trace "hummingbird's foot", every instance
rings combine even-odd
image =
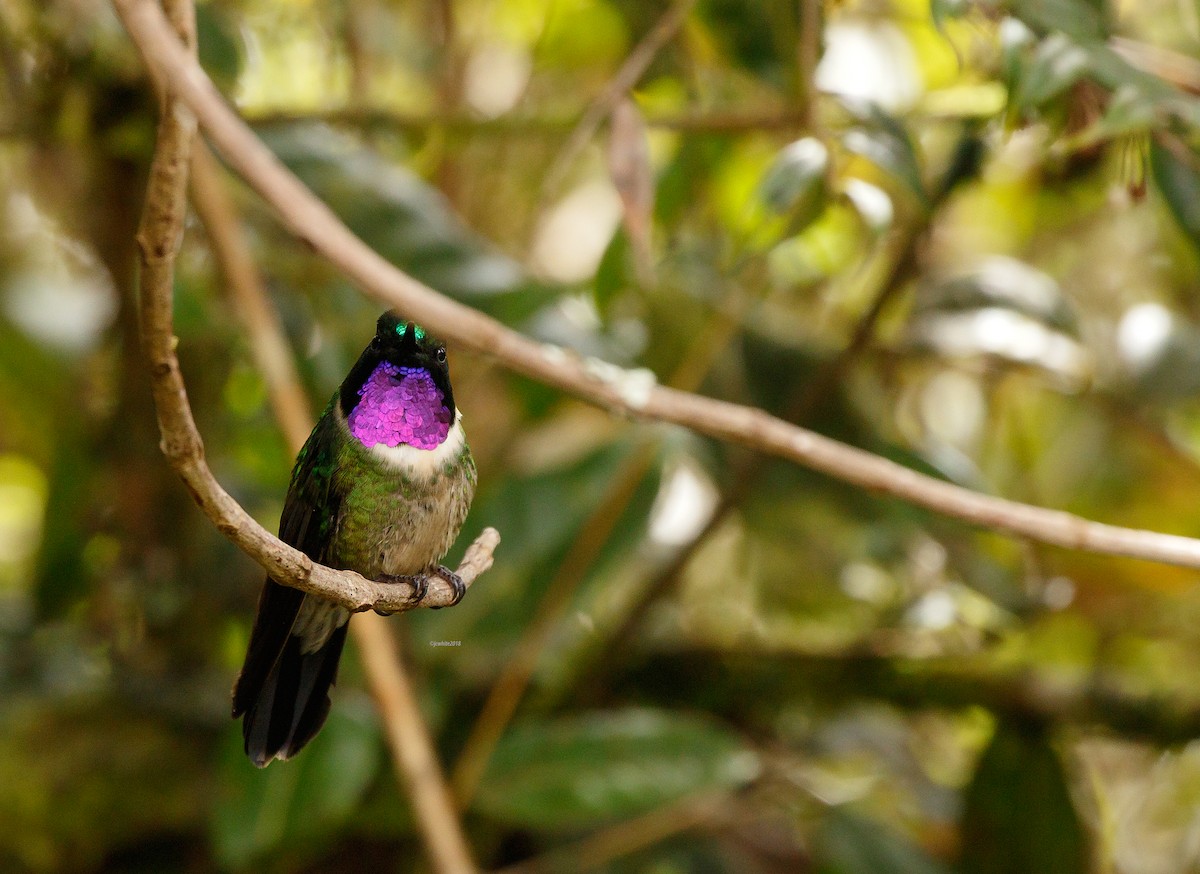
[[[451,607],[457,605],[465,595],[467,588],[460,576],[444,566],[439,565],[434,569],[433,573],[440,577],[450,584],[454,591],[454,596],[452,601],[447,606]],[[441,609],[441,607],[434,607],[433,609]]]
[[[408,601],[411,605],[416,606],[424,599],[428,592],[429,579],[427,575],[401,575],[381,574],[377,581],[386,584],[408,584],[413,588],[413,592]],[[377,611],[381,615],[388,615],[385,611]]]

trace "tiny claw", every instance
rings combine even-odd
[[[413,606],[417,605],[427,596],[429,580],[426,575],[403,575],[381,574],[377,581],[386,584],[408,584],[414,589],[407,602]],[[389,615],[383,612],[376,610],[381,615]]]
[[[433,573],[440,577],[452,586],[455,595],[449,604],[432,607],[431,609],[442,609],[442,607],[451,607],[457,605],[465,595],[467,588],[460,576],[444,566],[440,565],[434,569]]]
[[[415,606],[420,604],[424,599],[428,593],[429,579],[426,575],[416,575],[411,577],[413,588],[413,593],[409,599],[409,603]]]

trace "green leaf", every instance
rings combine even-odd
[[[603,318],[609,315],[612,304],[621,292],[635,285],[631,267],[632,254],[628,236],[623,228],[619,228],[614,234],[601,259],[596,272],[593,285],[593,299],[597,310]]]
[[[1195,247],[1200,251],[1200,169],[1200,156],[1190,149],[1186,156],[1178,154],[1155,139],[1150,145],[1150,165],[1155,184],[1162,194],[1173,217]],[[1180,144],[1181,149],[1188,148]]]
[[[823,822],[818,841],[819,853],[818,874],[921,874],[949,874],[949,870],[909,842],[880,823],[839,808],[834,808]]]
[[[608,820],[635,815],[700,791],[741,785],[756,776],[760,767],[756,757],[735,735],[707,721],[671,712],[634,709],[613,713],[592,713],[551,722],[536,722],[515,727],[498,745],[481,788],[477,806],[484,813],[506,823],[541,830],[580,828]]]
[[[965,14],[969,7],[967,0],[931,0],[930,9],[934,24],[939,31],[943,29],[945,22],[952,18],[958,18]]]
[[[902,123],[875,104],[843,99],[843,105],[860,121],[860,125],[847,132],[843,137],[842,144],[847,150],[870,160],[912,192],[923,206],[928,206],[928,199],[922,179],[921,169],[914,144],[907,130]]]
[[[261,770],[254,768],[243,754],[240,724],[230,723],[222,752],[219,793],[221,802],[215,805],[209,831],[217,857],[228,867],[241,867],[283,845],[298,852],[311,851],[353,813],[380,765],[380,738],[371,705],[365,700],[337,701],[322,732],[293,760],[274,763]]]
[[[790,144],[781,150],[765,174],[759,188],[760,197],[769,208],[778,213],[788,213],[793,218],[790,227],[793,233],[798,233],[813,222],[823,210],[828,198],[827,173],[829,165],[828,149],[821,141],[813,137],[805,137]]]
[[[982,261],[970,271],[920,288],[912,315],[914,320],[937,313],[964,312],[988,308],[1003,308],[1028,316],[1055,330],[1071,335],[1078,333],[1078,321],[1075,311],[1053,278],[1030,265],[1012,258],[997,256]]]
[[[197,46],[200,64],[222,91],[228,92],[235,87],[243,66],[243,46],[237,25],[231,21],[227,12],[218,4],[206,3],[196,7]]]
[[[1090,870],[1089,853],[1082,824],[1071,802],[1066,774],[1043,726],[1000,724],[981,758],[966,794],[962,823],[963,845],[960,866],[963,874],[1085,874]]]
[[[1089,53],[1062,33],[1053,33],[1039,43],[1031,58],[1019,68],[1013,103],[1022,112],[1041,107],[1064,92],[1078,81],[1089,71]]]
[[[1008,5],[1016,16],[1036,30],[1044,33],[1056,31],[1081,42],[1099,42],[1105,40],[1107,27],[1103,13],[1096,5],[1080,0],[1013,0]]]
[[[1190,126],[1200,125],[1200,102],[1194,96],[1183,93],[1159,77],[1136,68],[1104,43],[1087,40],[1054,31],[1029,52],[1027,40],[1015,38],[1006,49],[1007,76],[1011,82],[1012,108],[1020,113],[1041,107],[1059,96],[1076,82],[1086,77],[1114,94],[1104,120],[1093,126],[1116,133],[1141,130],[1161,119],[1175,118]],[[1086,135],[1098,138],[1093,130]]]

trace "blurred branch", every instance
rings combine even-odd
[[[203,226],[216,262],[225,280],[223,284],[249,337],[249,350],[259,371],[263,375],[273,413],[293,454],[300,450],[312,429],[311,404],[302,386],[279,318],[268,297],[252,255],[242,236],[239,217],[231,197],[225,188],[218,165],[205,144],[201,142],[196,144],[192,158],[192,202]]]
[[[367,680],[378,707],[398,779],[405,788],[430,858],[438,872],[469,872],[475,869],[417,698],[385,619],[369,614],[354,621],[349,629],[358,646]],[[293,453],[299,451],[313,426],[309,401],[301,384],[276,310],[272,307],[241,230],[241,221],[214,159],[202,142],[198,144],[192,157],[192,199],[210,241],[210,245],[250,341],[253,356],[264,377],[275,416]]]
[[[617,472],[595,510],[587,517],[548,585],[535,614],[500,671],[469,734],[453,770],[452,781],[460,808],[466,808],[484,773],[491,756],[533,678],[541,656],[575,594],[604,547],[625,510],[658,456],[658,441],[639,447]],[[720,307],[712,314],[705,329],[697,332],[689,352],[675,368],[669,383],[686,389],[698,385],[709,372],[713,361],[724,353],[733,334],[740,328],[747,302],[739,297],[732,307]]]
[[[580,872],[599,868],[618,859],[659,843],[681,832],[710,825],[723,819],[734,799],[727,793],[709,793],[681,801],[614,825],[566,845],[554,848],[541,856],[500,869],[493,874],[553,874],[564,871]]]
[[[383,716],[388,744],[393,754],[396,771],[410,798],[413,814],[428,852],[432,867],[439,874],[465,874],[476,869],[416,695],[395,640],[384,620],[373,615],[354,620],[350,632],[356,636],[368,684]]]
[[[534,614],[512,652],[505,660],[455,763],[452,775],[454,793],[460,809],[467,808],[484,774],[495,747],[515,712],[536,670],[540,657],[579,586],[611,535],[628,504],[652,466],[656,453],[656,445],[647,445],[639,449],[617,474],[599,504],[580,528],[578,536],[557,568]]]
[[[199,66],[173,36],[159,9],[149,0],[113,0],[147,64],[174,89],[193,111],[223,156],[275,210],[287,227],[374,297],[417,318],[442,337],[497,359],[510,369],[618,413],[669,422],[730,442],[798,463],[868,491],[889,495],[971,524],[1057,546],[1200,568],[1200,539],[1098,523],[1065,512],[1036,507],[971,491],[788,423],[759,409],[657,386],[645,371],[629,371],[596,359],[584,359],[559,347],[534,342],[478,311],[443,296],[394,267],[359,239],[270,152],[232,111]],[[319,569],[295,552],[272,550],[270,536],[241,512],[250,535],[238,541],[287,580],[314,587]],[[205,505],[213,505],[215,497],[208,492],[196,495]],[[179,451],[182,469],[190,459],[187,447]],[[339,591],[331,579],[327,591]]]
[[[1161,744],[1185,742],[1200,737],[1200,706],[1180,707],[1174,698],[1127,694],[1105,683],[1096,673],[1072,682],[1030,671],[1016,672],[969,666],[962,657],[912,658],[879,653],[868,642],[843,652],[794,653],[763,650],[718,651],[705,649],[651,655],[620,677],[620,683],[642,691],[651,689],[662,707],[676,701],[693,704],[699,688],[712,713],[724,714],[740,726],[766,702],[806,700],[842,705],[848,700],[877,700],[907,709],[983,707],[1007,720],[1108,727],[1127,739],[1137,737]]]
[[[407,113],[384,108],[349,107],[335,109],[297,112],[281,111],[254,112],[246,116],[246,122],[257,127],[313,122],[369,128],[386,127],[395,129],[422,131],[433,128],[470,135],[496,135],[531,134],[558,136],[580,124],[580,116],[550,116],[506,115],[493,118],[481,118],[468,112]],[[778,110],[710,112],[681,114],[650,115],[645,120],[648,127],[693,133],[733,133],[778,130],[791,130],[803,125],[804,118],[793,110]]]
[[[1135,68],[1158,77],[1184,91],[1196,95],[1200,95],[1200,61],[1192,57],[1162,47],[1123,37],[1113,37],[1108,43],[1114,51]]]
[[[25,95],[24,78],[22,74],[16,48],[11,37],[7,11],[4,7],[0,7],[0,64],[9,98],[9,105],[13,110],[23,106]]]
[[[584,150],[602,121],[625,95],[642,77],[659,52],[680,29],[696,0],[675,0],[671,6],[633,50],[611,80],[586,109],[547,171],[541,189],[541,200],[546,200],[553,195],[580,154]]]
[[[804,421],[842,380],[850,367],[870,345],[880,319],[916,269],[918,246],[928,230],[938,209],[954,188],[960,168],[954,161],[932,195],[929,208],[895,231],[887,245],[890,256],[867,309],[858,320],[847,344],[788,403],[785,415],[789,421]],[[622,652],[628,651],[642,623],[656,603],[668,597],[676,590],[691,559],[751,493],[770,458],[760,454],[742,460],[729,478],[730,488],[724,493],[706,522],[690,541],[680,546],[666,563],[655,572],[624,611],[624,616],[575,677],[575,688],[585,688],[593,701],[601,690],[601,670]]]
[[[822,0],[798,0],[799,8],[799,30],[796,55],[799,84],[800,107],[804,122],[803,126],[805,130],[813,130],[815,121],[817,92],[815,74],[820,55],[822,31]]]

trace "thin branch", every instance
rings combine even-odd
[[[879,640],[868,638],[842,651],[771,651],[752,647],[729,651],[705,647],[650,654],[617,677],[618,689],[643,688],[646,678],[652,678],[662,706],[695,701],[696,689],[717,690],[713,712],[744,726],[746,715],[761,707],[763,702],[801,700],[840,705],[853,700],[883,701],[907,710],[951,709],[981,706],[1003,718],[1091,727],[1103,726],[1126,738],[1139,738],[1161,744],[1183,743],[1200,737],[1200,708],[1194,701],[1182,702],[1165,691],[1129,693],[1100,667],[1074,681],[1032,670],[1009,670],[989,664],[974,664],[960,656],[921,658],[894,655],[895,642],[881,635]]]
[[[626,94],[642,77],[659,52],[676,34],[694,5],[696,0],[676,0],[628,56],[618,71],[585,111],[550,166],[543,180],[541,193],[543,201],[554,193],[603,120]]]
[[[160,11],[148,0],[113,0],[148,65],[168,82],[191,108],[223,156],[274,209],[289,229],[374,297],[413,316],[450,341],[493,357],[510,369],[618,413],[677,424],[712,437],[792,461],[869,491],[892,496],[971,524],[1057,546],[1200,568],[1200,539],[1103,524],[1066,513],[981,494],[917,472],[889,460],[792,425],[762,410],[654,385],[648,372],[625,370],[595,359],[584,359],[560,348],[532,341],[478,311],[443,296],[394,267],[360,240],[271,153],[232,111],[198,65],[172,35]],[[285,579],[315,588],[316,569],[297,554],[271,553],[269,539],[248,538],[247,549],[253,549]],[[188,461],[186,447],[178,456]]]
[[[1113,37],[1109,42],[1110,47],[1127,62],[1137,69],[1158,77],[1186,92],[1195,95],[1200,95],[1200,62],[1193,57],[1162,47],[1123,37]]]
[[[483,118],[464,111],[440,111],[428,113],[409,113],[383,107],[361,107],[354,106],[311,111],[261,110],[246,114],[246,121],[257,128],[307,122],[317,122],[366,128],[385,127],[402,130],[423,131],[435,128],[456,134],[510,136],[516,134],[558,137],[578,126],[581,116],[573,115],[554,116],[521,114]],[[647,127],[690,133],[730,134],[762,131],[793,130],[804,125],[804,118],[793,110],[778,109],[714,111],[647,115]]]
[[[815,74],[820,55],[822,34],[822,0],[799,0],[799,31],[797,43],[797,69],[801,106],[805,129],[812,130],[816,119],[817,92]]]
[[[352,611],[401,612],[418,605],[412,603],[413,588],[407,584],[381,584],[347,571],[337,571],[315,563],[307,556],[277,539],[263,528],[217,483],[206,462],[203,444],[192,415],[174,347],[172,294],[174,263],[183,227],[190,148],[196,129],[195,118],[185,104],[175,100],[173,96],[165,102],[138,237],[142,265],[140,312],[143,352],[149,363],[164,455],[186,484],[198,504],[224,534],[262,566],[275,579],[340,604]],[[469,561],[458,572],[468,586],[488,566],[499,539],[495,531],[487,528],[476,541]],[[451,584],[435,577],[419,606],[448,606],[456,597]],[[188,57],[159,8],[146,4],[163,28],[158,38],[168,40],[173,49]]]
[[[916,270],[919,245],[931,226],[938,209],[954,190],[958,168],[953,163],[934,191],[929,208],[895,231],[887,245],[887,267],[877,281],[871,302],[857,322],[847,343],[788,404],[785,415],[789,421],[804,422],[844,379],[847,372],[873,342],[878,323]],[[595,701],[603,691],[602,669],[606,670],[618,653],[627,652],[653,605],[674,594],[693,555],[724,525],[726,520],[748,497],[767,465],[768,458],[761,454],[741,460],[730,479],[731,485],[697,534],[678,548],[668,561],[653,574],[648,582],[625,608],[623,618],[596,649],[575,679],[575,688],[587,689],[588,700]]]
[[[266,384],[268,398],[275,417],[293,454],[299,451],[313,427],[310,401],[302,386],[277,312],[271,304],[252,255],[242,235],[240,218],[225,186],[218,165],[204,143],[196,144],[192,158],[192,202],[203,226],[216,262],[224,278],[223,286],[231,298],[239,318],[249,335],[250,352]]]
[[[683,800],[616,824],[564,846],[557,847],[540,856],[498,870],[493,874],[552,874],[563,871],[581,872],[595,869],[656,844],[680,833],[717,824],[727,817],[734,800],[728,792],[711,792]]]
[[[0,65],[8,94],[10,108],[19,114],[19,107],[24,106],[25,90],[25,84],[20,65],[15,44],[12,38],[6,12],[3,8],[0,8]]]
[[[549,583],[536,611],[511,654],[507,657],[473,725],[452,772],[454,793],[460,810],[468,807],[483,777],[491,757],[536,671],[542,652],[551,639],[574,594],[611,535],[626,508],[652,466],[657,446],[648,445],[639,449],[614,479],[600,503],[580,528],[578,536]]]
[[[370,616],[357,619],[351,625],[352,633],[356,634],[368,683],[381,711],[387,716],[384,721],[388,744],[396,757],[395,768],[412,802],[413,813],[434,869],[439,874],[469,874],[476,869],[430,736],[419,707],[417,696],[403,664],[401,653],[385,621],[378,617]]]
[[[446,874],[474,871],[474,865],[415,692],[390,631],[384,619],[368,614],[354,621],[349,629],[358,647],[368,684],[377,703],[399,782],[407,791],[419,830],[435,869]],[[298,452],[313,427],[308,398],[301,384],[276,310],[272,307],[241,230],[241,222],[218,167],[202,142],[198,144],[193,155],[192,199],[250,342],[256,363],[263,374],[275,415],[293,452]]]
[[[542,652],[550,641],[571,600],[610,537],[622,514],[653,465],[659,448],[657,442],[642,445],[613,477],[604,496],[579,529],[580,533],[557,568],[534,615],[511,654],[506,658],[455,763],[451,779],[460,809],[466,809],[486,769],[489,760],[535,674]],[[692,388],[699,384],[710,371],[713,361],[721,356],[741,322],[749,302],[740,294],[731,307],[718,307],[704,330],[697,332],[689,352],[674,369],[669,383],[677,387]]]

